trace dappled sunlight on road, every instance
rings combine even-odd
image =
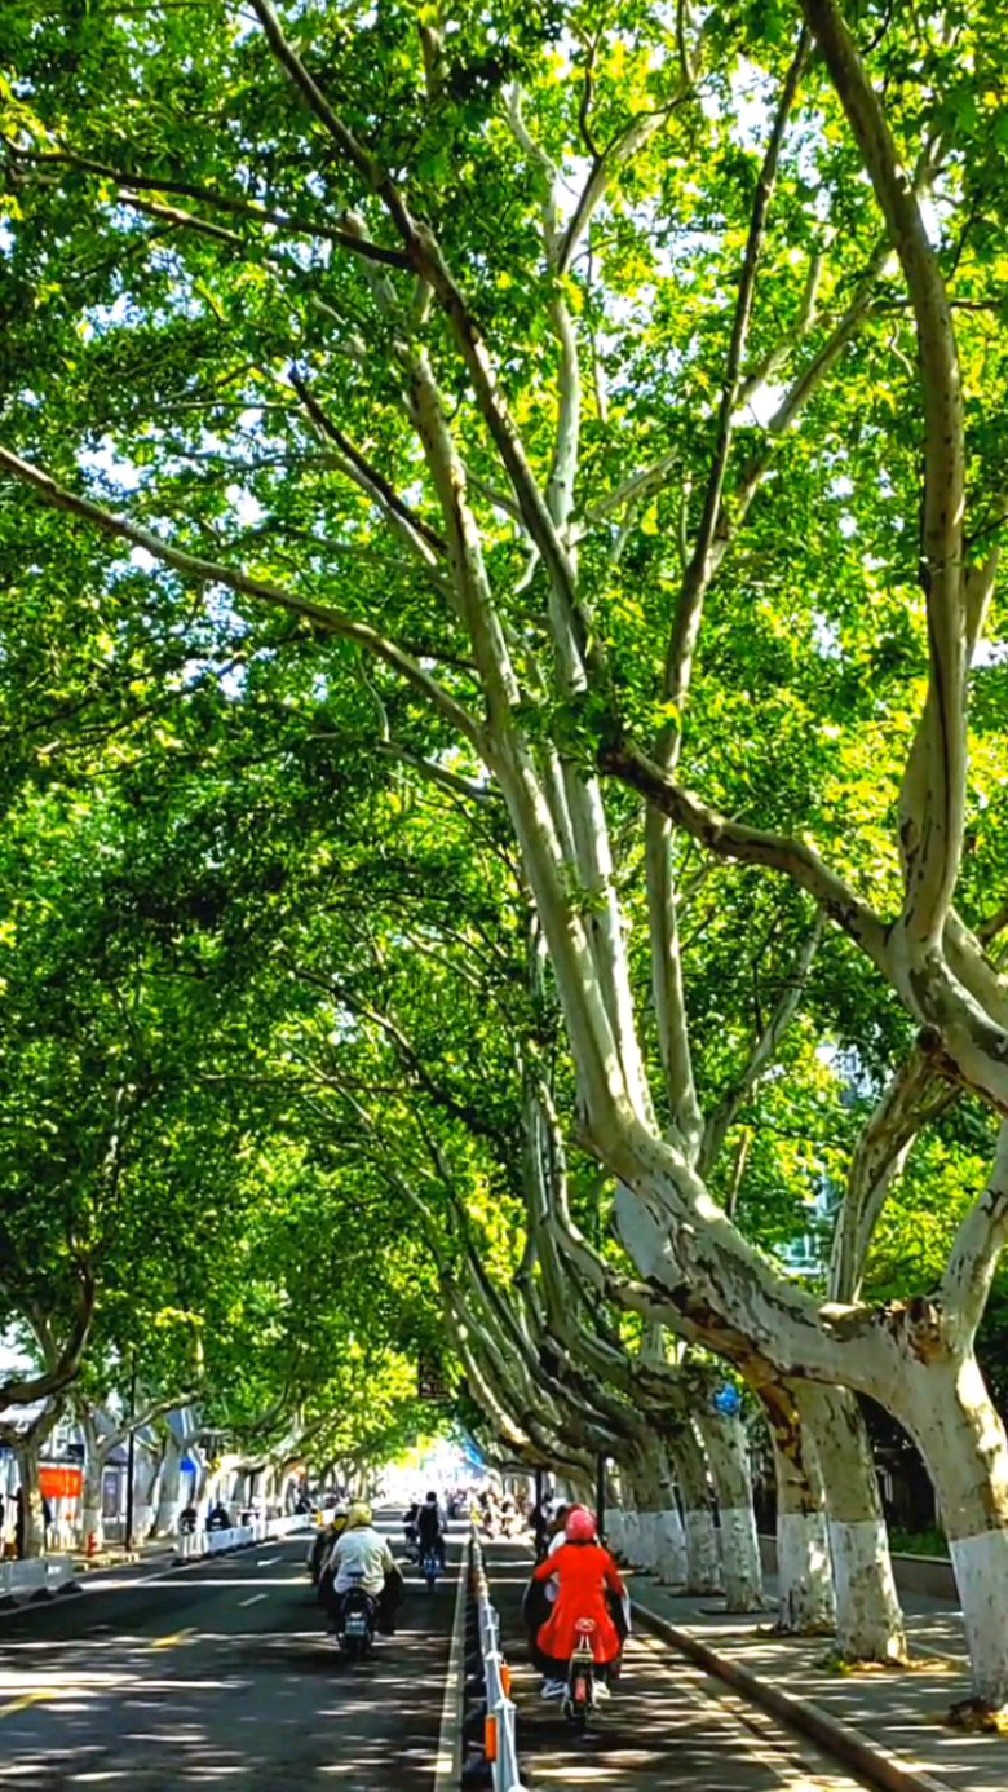
[[[135,1634],[136,1584],[114,1609],[125,1614],[126,1632],[67,1635],[68,1617],[61,1613],[58,1634],[46,1634],[44,1613],[37,1634],[8,1637],[0,1626],[0,1785],[47,1792],[104,1785],[159,1792],[192,1786],[236,1788],[236,1792],[307,1792],[314,1786],[337,1785],[347,1792],[425,1792],[432,1789],[453,1599],[426,1600],[416,1589],[407,1600],[399,1635],[380,1640],[371,1661],[349,1665],[340,1659],[299,1560],[280,1564],[274,1559],[257,1575],[249,1563],[190,1584],[190,1610],[159,1582],[154,1619],[146,1635]],[[88,1599],[78,1602],[78,1624],[102,1609]]]

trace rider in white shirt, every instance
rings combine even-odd
[[[371,1508],[363,1503],[351,1506],[346,1529],[333,1549],[330,1564],[333,1574],[333,1589],[339,1596],[358,1584],[367,1594],[377,1597],[384,1591],[386,1573],[395,1571],[395,1562],[387,1542],[373,1526]]]

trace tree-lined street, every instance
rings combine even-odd
[[[378,0],[7,2],[0,33],[0,1537],[19,1561],[207,1528],[375,1490],[389,1465],[409,1475],[449,1436],[477,1469],[608,1507],[625,1561],[740,1618],[765,1611],[763,1528],[775,1532],[775,1618],[782,1636],[828,1636],[843,1667],[899,1674],[909,1654],[890,1535],[950,1564],[971,1680],[946,1714],[961,1731],[1008,1726],[1008,858],[1008,636],[1002,587],[1008,394],[1008,36],[994,0],[953,0],[929,13],[876,0]]]

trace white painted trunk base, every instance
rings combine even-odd
[[[900,1605],[893,1578],[884,1519],[850,1522],[829,1521],[829,1536],[834,1572],[838,1648],[844,1657],[861,1660],[900,1660],[905,1654],[905,1642]]]
[[[617,1507],[607,1511],[606,1520],[606,1532],[608,1545],[611,1550],[622,1552],[625,1532],[625,1517],[623,1511]]]
[[[138,1543],[147,1539],[150,1533],[154,1521],[155,1509],[152,1502],[135,1502],[133,1531],[134,1541]]]
[[[1008,1532],[999,1529],[971,1537],[950,1541],[950,1551],[962,1608],[971,1662],[973,1685],[976,1696],[997,1709],[1008,1706]]]
[[[656,1560],[656,1528],[657,1514],[653,1511],[638,1512],[636,1548],[636,1565],[642,1569],[650,1571],[654,1568]]]
[[[690,1592],[712,1592],[720,1589],[720,1572],[716,1531],[709,1508],[685,1510],[685,1532],[687,1555],[687,1585]]]
[[[95,1504],[85,1498],[81,1519],[81,1546],[87,1551],[89,1537],[93,1534],[95,1539],[95,1550],[101,1550],[104,1542],[103,1517],[100,1498]]]
[[[795,1633],[835,1627],[836,1614],[831,1561],[824,1515],[820,1512],[811,1514],[783,1513],[778,1515],[777,1538],[779,1604],[779,1625],[782,1630]]]
[[[687,1581],[687,1564],[686,1541],[679,1513],[677,1507],[669,1507],[656,1514],[655,1531],[655,1568],[661,1583],[672,1586],[685,1586]]]
[[[753,1509],[751,1503],[743,1507],[723,1508],[720,1513],[720,1531],[723,1586],[728,1611],[743,1612],[762,1609],[762,1569]]]
[[[179,1459],[167,1464],[161,1487],[156,1518],[157,1531],[161,1535],[176,1533],[182,1502],[182,1473]]]

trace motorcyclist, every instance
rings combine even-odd
[[[499,1530],[499,1515],[497,1498],[493,1488],[484,1490],[480,1497],[482,1512],[481,1524],[484,1534],[489,1538],[495,1537]]]
[[[346,1529],[350,1509],[345,1503],[341,1503],[333,1510],[329,1523],[320,1529],[312,1547],[311,1558],[311,1573],[314,1583],[320,1584],[333,1549]]]
[[[544,1494],[542,1501],[534,1506],[530,1515],[530,1522],[534,1539],[535,1559],[537,1564],[546,1556],[552,1519],[552,1493]]]
[[[429,1490],[423,1506],[419,1508],[415,1523],[419,1557],[422,1564],[427,1551],[431,1549],[435,1551],[441,1570],[444,1571],[446,1566],[446,1546],[436,1490]]]
[[[571,1508],[566,1504],[562,1503],[557,1506],[549,1527],[546,1552],[548,1556],[555,1555],[564,1544],[566,1540],[566,1524]]]
[[[575,1506],[568,1511],[562,1546],[533,1570],[533,1583],[545,1583],[555,1578],[559,1589],[550,1614],[538,1627],[531,1644],[532,1660],[545,1676],[542,1698],[561,1698],[566,1690],[566,1679],[577,1638],[577,1620],[589,1619],[595,1624],[591,1639],[593,1660],[599,1673],[595,1696],[608,1694],[608,1679],[616,1677],[628,1627],[625,1615],[625,1587],[614,1560],[598,1539],[594,1515],[585,1507]]]
[[[320,1592],[333,1618],[340,1622],[347,1593],[357,1587],[376,1601],[378,1609],[378,1628],[385,1634],[392,1634],[394,1609],[401,1599],[402,1579],[387,1542],[374,1527],[371,1508],[366,1502],[356,1502],[350,1507],[344,1532],[334,1545],[324,1572]]]

